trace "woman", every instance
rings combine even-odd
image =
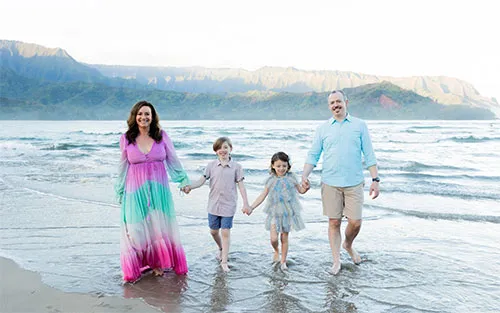
[[[180,241],[171,192],[169,186],[167,171],[172,181],[179,183],[181,188],[189,184],[189,179],[177,157],[172,142],[165,131],[161,130],[159,123],[159,118],[152,104],[141,100],[132,107],[128,120],[128,131],[120,138],[121,159],[120,174],[115,189],[118,198],[121,203],[121,263],[123,274],[123,279],[128,282],[133,282],[140,278],[142,270],[149,268],[153,270],[154,275],[162,276],[164,269],[171,268],[178,274],[184,274],[188,272],[185,254]]]

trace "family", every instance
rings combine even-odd
[[[120,256],[124,282],[136,282],[145,271],[153,271],[153,275],[162,276],[165,269],[172,269],[178,274],[185,274],[188,270],[185,253],[181,244],[169,180],[178,183],[181,190],[187,194],[209,181],[208,222],[211,234],[219,249],[217,258],[223,271],[229,272],[228,257],[230,242],[230,235],[237,204],[238,190],[243,200],[242,213],[249,215],[267,198],[264,209],[266,216],[265,227],[270,233],[270,241],[274,251],[273,261],[279,263],[282,270],[287,270],[287,259],[290,230],[298,231],[305,228],[301,215],[301,207],[298,195],[306,193],[310,188],[309,176],[322,155],[321,194],[323,213],[329,219],[328,236],[333,258],[332,272],[335,276],[341,270],[340,251],[342,245],[356,265],[362,261],[359,253],[353,248],[353,242],[361,228],[364,185],[363,165],[367,168],[372,179],[368,194],[374,199],[379,195],[379,178],[374,152],[366,123],[362,120],[352,116],[347,112],[348,100],[343,90],[335,90],[328,95],[328,106],[333,116],[317,128],[300,180],[292,173],[289,156],[283,152],[273,153],[270,163],[270,174],[261,193],[250,205],[244,183],[244,171],[241,165],[231,158],[232,142],[228,137],[218,138],[212,146],[217,158],[207,164],[204,174],[198,180],[191,182],[178,159],[172,141],[164,130],[160,127],[158,114],[151,103],[142,100],[133,106],[127,121],[128,131],[120,137],[121,158],[119,175],[114,189],[121,206],[121,251]],[[341,232],[341,220],[344,215],[348,219],[343,244]]]

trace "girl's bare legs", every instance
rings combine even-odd
[[[229,272],[230,270],[228,266],[228,255],[230,243],[230,229],[228,228],[224,228],[221,230],[222,236],[222,247],[221,262],[221,266],[224,272]]]
[[[270,236],[270,241],[272,246],[274,250],[273,258],[273,262],[277,262],[280,260],[279,255],[279,249],[278,234],[276,230],[276,225],[272,224],[274,225],[271,225]]]
[[[287,268],[287,263],[286,265],[289,242],[288,240],[289,236],[289,233],[287,232],[282,232],[280,235],[282,252],[281,259],[281,268],[282,270],[286,270]]]
[[[218,255],[216,257],[220,262],[222,259],[222,243],[220,234],[219,229],[210,229],[210,232],[219,249]]]

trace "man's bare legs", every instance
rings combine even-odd
[[[345,231],[345,239],[343,245],[342,245],[344,249],[348,252],[351,257],[352,261],[357,265],[362,262],[361,261],[361,257],[357,252],[352,246],[354,240],[359,233],[361,226],[361,220],[356,220],[348,219],[348,224]]]
[[[328,233],[330,245],[332,251],[333,261],[332,272],[335,276],[340,271],[341,265],[340,257],[341,235],[340,229],[341,225],[341,219],[335,219],[329,218],[329,224]]]
[[[280,258],[279,253],[279,249],[278,234],[276,230],[276,225],[272,224],[274,225],[271,225],[270,235],[270,239],[271,245],[273,248],[274,252],[272,260],[274,262],[279,262]]]

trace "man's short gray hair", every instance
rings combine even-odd
[[[348,99],[347,95],[341,90],[333,90],[329,95],[329,96],[333,94],[338,93],[342,94],[344,101],[347,101]]]

